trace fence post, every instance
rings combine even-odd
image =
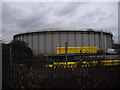
[[[65,42],[65,48],[66,60],[66,69],[67,67],[67,63],[68,57],[67,53],[68,55],[67,48],[67,42]]]

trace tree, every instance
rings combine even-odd
[[[7,63],[9,64],[10,62],[10,51],[9,46],[10,48],[9,44],[2,43],[2,61],[4,64]]]
[[[23,41],[16,40],[12,40],[12,42],[10,44],[12,55],[13,60],[16,62],[22,62],[23,59],[23,61],[28,60],[28,61],[34,57],[32,56],[34,56],[32,51],[31,48],[29,48],[27,44]]]

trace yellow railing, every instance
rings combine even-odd
[[[81,64],[80,68],[81,67],[86,67],[99,66],[97,65],[102,66],[113,66],[120,65],[120,60],[102,60],[100,61],[85,61],[81,62]],[[46,67],[53,68],[66,68],[66,62],[55,62],[52,64],[47,64]],[[74,62],[67,62],[67,68],[76,68],[79,63],[80,65],[80,63]]]
[[[67,53],[69,54],[73,54],[86,53],[97,53],[98,49],[99,50],[101,49],[98,47],[67,47]],[[56,54],[65,54],[65,47],[57,47],[56,50]]]

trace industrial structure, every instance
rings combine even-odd
[[[23,41],[27,43],[28,45],[33,51],[35,55],[43,54],[48,55],[55,55],[56,53],[57,46],[58,47],[65,47],[65,42],[69,43],[68,44],[68,47],[98,47],[102,50],[106,50],[108,48],[112,48],[112,36],[114,36],[110,33],[101,31],[87,30],[86,31],[80,30],[51,30],[49,31],[44,31],[34,32],[30,32],[18,34],[14,36],[14,39]]]

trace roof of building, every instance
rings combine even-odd
[[[20,35],[29,34],[40,33],[53,32],[96,32],[101,33],[102,32],[106,34],[111,34],[112,36],[112,33],[110,32],[108,32],[100,30],[86,29],[88,30],[72,30],[74,29],[68,30],[70,29],[66,30],[68,29],[62,30],[54,30],[48,29],[50,30],[42,30],[33,32],[31,31],[32,32],[20,33],[13,36],[15,37]]]

